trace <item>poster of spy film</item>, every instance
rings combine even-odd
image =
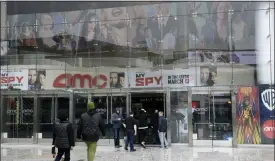
[[[237,121],[237,143],[240,144],[260,144],[261,142],[260,129],[260,114],[258,96],[258,91],[256,87],[241,87],[238,89],[237,102],[237,117],[236,115]]]

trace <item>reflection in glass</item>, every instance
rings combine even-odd
[[[173,136],[171,142],[174,143],[187,143],[188,141],[188,116],[187,112],[188,108],[188,103],[187,92],[182,92],[184,91],[180,92],[171,92],[170,100],[171,102],[171,122],[170,120],[171,128],[171,135]]]
[[[27,23],[23,23],[21,27],[21,30],[19,36],[19,40],[21,44],[21,46],[37,46],[35,34],[33,31],[33,26],[29,26]]]

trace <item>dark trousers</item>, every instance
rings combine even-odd
[[[120,146],[120,139],[119,135],[120,129],[118,128],[113,128],[114,136],[114,142],[115,146]]]
[[[55,161],[59,161],[63,158],[62,157],[64,154],[65,152],[65,156],[64,161],[70,161],[70,148],[58,148],[58,152],[56,157],[55,160]]]
[[[125,148],[128,148],[128,144],[130,144],[130,150],[134,150],[134,130],[127,130],[127,140],[126,141]]]
[[[139,129],[138,131],[139,139],[140,144],[141,143],[146,141],[147,135],[147,129]]]

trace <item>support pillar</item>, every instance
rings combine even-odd
[[[38,136],[40,124],[39,115],[39,111],[40,107],[38,106],[40,105],[38,96],[35,94],[33,99],[34,99],[33,115],[33,144],[38,144],[38,140],[39,138]]]
[[[237,125],[236,114],[237,110],[236,112],[237,108],[236,110],[237,107],[236,102],[236,95],[237,91],[233,90],[231,92],[231,96],[232,112],[232,132],[233,136],[232,137],[232,146],[233,148],[237,148]]]
[[[188,111],[187,109],[188,117],[188,143],[189,147],[192,147],[193,145],[193,123],[192,125],[193,120],[192,105],[192,89],[190,86],[188,89]]]
[[[69,95],[69,121],[72,123],[74,123],[74,112],[75,114],[74,109],[74,95],[72,91]]]

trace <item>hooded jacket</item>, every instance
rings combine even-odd
[[[105,130],[104,128],[105,124],[103,119],[100,113],[97,112],[95,108],[93,103],[88,103],[88,111],[85,113],[81,115],[78,126],[78,138],[82,138],[83,141],[88,142],[96,142],[98,141],[100,136],[100,131],[104,137],[105,135]]]

